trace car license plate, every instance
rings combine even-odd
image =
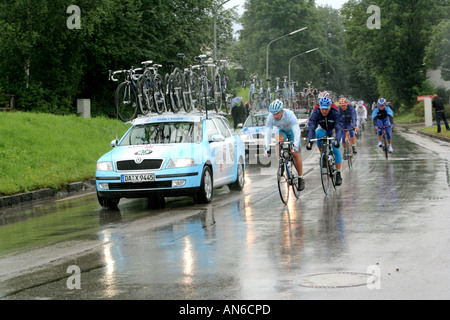
[[[122,175],[122,177],[121,181],[124,182],[144,182],[155,181],[155,175],[153,174],[133,174],[131,175]]]

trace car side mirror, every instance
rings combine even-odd
[[[221,142],[225,141],[225,137],[223,135],[219,134],[215,134],[211,136],[210,141],[211,142]]]
[[[117,139],[115,139],[111,141],[110,146],[113,148],[117,147],[119,142],[119,140]]]

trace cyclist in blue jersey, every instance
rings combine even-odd
[[[265,138],[266,150],[266,156],[270,156],[270,146],[269,146],[272,134],[272,129],[275,125],[279,130],[277,141],[281,142],[288,141],[293,141],[294,145],[293,150],[291,150],[294,160],[294,165],[297,171],[299,177],[298,180],[298,190],[300,191],[305,188],[305,184],[302,172],[303,171],[302,164],[302,160],[299,153],[300,151],[300,129],[297,118],[291,110],[283,110],[283,102],[277,99],[269,105],[269,115],[266,122]]]
[[[346,98],[344,97],[340,99],[339,108],[344,125],[344,129],[353,129],[356,127],[357,121],[357,117],[356,112],[354,108],[350,103],[350,101]],[[356,140],[355,131],[353,130],[349,131],[350,141],[350,142],[352,146],[353,154],[357,154],[356,145]],[[343,144],[345,140],[345,134],[342,142]]]
[[[331,137],[335,130],[335,138],[333,148],[333,152],[335,157],[336,169],[336,187],[342,184],[341,170],[342,164],[342,156],[340,150],[340,143],[345,135],[344,134],[344,124],[340,113],[338,109],[334,107],[331,107],[332,102],[329,98],[325,97],[319,100],[319,107],[314,109],[310,117],[308,124],[308,135],[307,150],[312,150],[312,142],[309,140],[316,138],[322,138],[326,136]],[[318,148],[321,150],[323,146],[323,142],[317,141]]]
[[[386,105],[387,103],[386,99],[380,98],[377,103],[377,108],[375,108],[372,114],[373,123],[374,127],[387,126],[393,125],[393,119],[394,115],[392,109]],[[389,153],[393,153],[391,127],[387,127],[385,130],[389,145],[388,149]],[[382,148],[382,129],[378,129],[378,146]],[[376,131],[376,128],[373,129]]]

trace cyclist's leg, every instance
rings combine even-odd
[[[320,139],[326,136],[326,134],[325,130],[321,128],[317,128],[315,132],[316,136],[316,139]],[[323,142],[321,141],[317,141],[316,143],[320,151],[322,150]]]
[[[382,129],[378,129],[377,131],[378,139],[378,146],[381,147],[382,145],[382,141],[381,143],[382,137],[382,133],[383,135]],[[378,127],[383,126],[383,122],[381,120],[377,119],[377,125]]]
[[[387,127],[389,128],[386,128],[386,134],[389,146],[388,147],[389,152],[392,153],[393,151],[392,144],[392,140],[391,127]],[[388,126],[390,125],[390,120],[388,116],[383,122]]]
[[[357,154],[356,147],[356,135],[354,130],[350,131],[349,132],[349,133],[351,145],[353,149],[353,153]],[[353,127],[350,123],[349,128],[349,129],[353,129]]]
[[[292,154],[294,159],[294,165],[296,169],[299,176],[300,177],[304,176],[302,174],[303,171],[302,168],[302,160],[300,154],[294,151]],[[288,141],[295,141],[293,132],[292,131],[288,131],[287,134]],[[297,146],[299,153],[300,151],[301,144],[299,141],[299,145]]]
[[[287,141],[288,137],[287,133],[283,130],[279,130],[277,142],[278,142],[283,143],[285,141]],[[279,147],[278,143],[277,143],[276,148],[277,157],[279,157],[280,153]]]
[[[342,156],[339,148],[335,148],[334,143],[333,146],[332,146],[335,159],[336,171],[336,178],[335,182],[336,186],[340,186],[342,183],[341,171],[342,165]],[[332,136],[333,132],[329,130],[328,135],[331,136]]]

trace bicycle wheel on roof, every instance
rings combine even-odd
[[[125,122],[129,121],[135,118],[137,112],[138,106],[138,96],[136,90],[130,82],[122,82],[118,87],[115,93],[115,102],[117,114],[120,119]]]

